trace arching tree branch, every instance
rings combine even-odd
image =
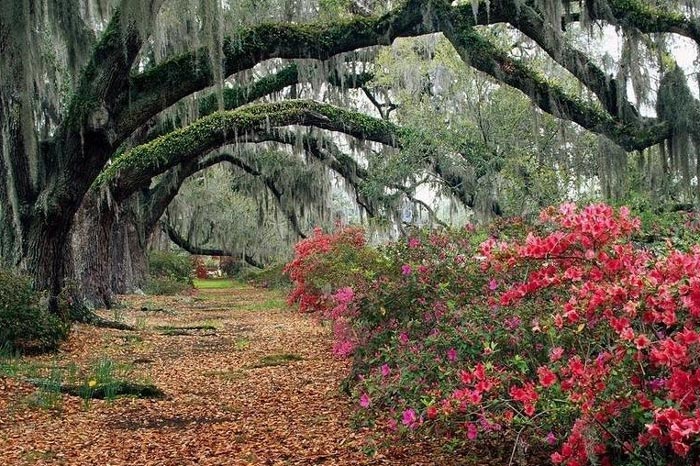
[[[166,221],[162,223],[162,225],[164,230],[173,243],[193,255],[218,256],[237,257],[241,255],[224,250],[212,248],[206,248],[193,245],[185,238],[171,225]],[[249,265],[263,270],[264,265],[256,260],[254,257],[248,254],[243,254],[244,259]]]
[[[616,25],[635,28],[643,33],[674,33],[691,39],[700,45],[700,22],[696,19],[689,19],[681,13],[659,7],[642,0],[609,0],[597,4],[588,0],[592,7],[588,9],[591,19],[604,20]]]
[[[109,189],[113,200],[119,201],[147,185],[152,177],[179,163],[188,163],[221,146],[231,143],[274,141],[302,147],[342,176],[353,186],[358,194],[358,201],[372,215],[375,207],[371,201],[360,194],[359,185],[369,174],[350,157],[344,154],[332,143],[304,135],[301,140],[292,132],[280,132],[272,127],[294,124],[314,126],[325,129],[344,132],[350,135],[400,148],[409,132],[389,122],[332,106],[309,101],[287,101],[273,104],[256,104],[230,112],[220,112],[194,123],[188,127],[130,151],[115,162],[101,177],[94,189]],[[458,194],[458,198],[467,206],[473,205],[473,196],[465,192],[460,180],[445,174],[439,167],[432,167],[448,186]],[[481,152],[486,149],[464,140],[465,150]]]
[[[492,1],[490,9],[482,6],[475,17],[470,5],[451,6],[445,0],[408,0],[404,6],[379,18],[358,18],[332,25],[320,23],[297,25],[264,24],[241,31],[237,39],[228,39],[224,48],[226,59],[223,74],[228,75],[251,67],[269,58],[310,58],[325,59],[337,54],[377,44],[387,44],[397,37],[444,32],[470,65],[526,93],[540,108],[558,117],[572,120],[587,129],[603,134],[629,150],[651,146],[668,135],[666,126],[652,121],[632,122],[617,119],[616,101],[613,97],[615,86],[603,81],[598,70],[585,61],[579,61],[580,54],[573,49],[564,47],[565,53],[553,58],[568,69],[601,98],[606,111],[598,110],[586,103],[568,96],[560,89],[547,82],[535,73],[475,36],[471,28],[476,24],[509,22],[527,31],[542,45],[546,43],[545,31],[526,13],[536,11],[530,1],[525,5],[515,0]],[[214,84],[206,54],[193,52],[175,58],[133,78],[130,95],[124,97],[126,104],[119,125],[128,134],[163,109],[189,94]],[[610,0],[604,16],[602,12],[593,12],[606,21],[618,23],[627,22],[644,31],[685,33],[692,36],[695,23],[673,13],[658,15],[654,21],[644,22],[656,13],[633,2],[638,14],[625,11],[617,0]],[[515,73],[501,71],[515,66]],[[525,15],[521,16],[520,6],[526,6]]]
[[[149,143],[133,149],[120,157],[102,173],[95,183],[95,189],[109,186],[113,199],[120,202],[156,175],[179,163],[199,156],[225,144],[234,142],[249,133],[254,133],[276,127],[292,125],[313,126],[323,129],[342,132],[358,138],[394,146],[401,137],[402,130],[393,124],[330,105],[309,101],[285,101],[276,103],[255,104],[232,111],[217,112],[199,120],[184,129],[170,133]]]
[[[227,76],[252,67],[261,62],[273,58],[311,58],[323,60],[335,55],[365,47],[381,44],[388,45],[396,37],[417,35],[435,31],[426,27],[423,8],[430,5],[432,1],[408,0],[404,6],[381,17],[359,18],[333,23],[285,24],[265,24],[242,30],[235,36],[224,40],[224,75]],[[133,78],[130,94],[123,99],[123,111],[119,119],[120,132],[129,134],[157,113],[186,96],[213,84],[213,75],[206,52],[199,50],[176,57]]]
[[[283,90],[287,87],[301,83],[298,65],[291,64],[274,73],[265,76],[249,84],[223,89],[223,110],[232,110]],[[131,147],[141,145],[178,128],[182,125],[171,117],[144,131],[138,131],[129,141]],[[330,84],[348,89],[363,86],[373,78],[375,74],[368,72],[341,75],[336,69],[326,76]],[[218,110],[218,99],[215,93],[201,97],[198,101],[198,114],[200,118],[211,114]]]
[[[450,40],[461,57],[471,66],[525,93],[540,109],[557,117],[570,120],[591,131],[604,135],[628,151],[637,150],[654,145],[666,138],[668,134],[668,126],[656,120],[642,125],[631,125],[619,120],[588,102],[569,96],[563,89],[552,83],[520,61],[512,58],[495,46],[487,39],[470,27],[464,27],[456,20],[456,26],[445,29],[445,36]]]

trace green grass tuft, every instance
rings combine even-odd
[[[238,289],[244,286],[240,283],[235,281],[228,278],[221,278],[219,279],[195,279],[193,280],[195,288],[204,290],[207,289]]]
[[[251,366],[253,368],[271,367],[285,365],[289,364],[291,362],[304,360],[302,359],[304,358],[296,354],[284,353],[282,354],[275,354],[266,356],[261,358],[259,362]]]
[[[284,299],[278,299],[275,298],[271,299],[267,299],[267,300],[246,305],[243,310],[252,311],[265,311],[269,310],[282,309],[286,307],[286,303]]]

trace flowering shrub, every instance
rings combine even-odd
[[[293,282],[294,286],[288,298],[289,304],[298,303],[301,312],[327,311],[331,305],[329,298],[331,290],[342,287],[342,283],[352,283],[359,278],[355,272],[356,264],[360,260],[359,253],[365,244],[364,231],[359,228],[346,227],[334,233],[325,233],[319,228],[315,228],[311,237],[303,240],[295,245],[295,258],[285,266],[284,270]]]
[[[194,266],[195,272],[195,277],[199,279],[207,279],[208,275],[206,266],[202,257],[198,256],[193,256],[192,261]]]
[[[358,285],[373,277],[364,274],[368,268],[363,266],[376,260],[374,252],[365,246],[364,232],[361,228],[345,227],[334,233],[325,233],[319,228],[314,229],[312,236],[295,244],[295,258],[285,266],[284,271],[293,282],[293,288],[288,297],[289,304],[298,303],[301,312],[314,312],[332,321],[335,340],[333,351],[336,355],[345,357],[351,354],[358,342],[349,322],[354,316],[353,309],[350,305],[354,297],[353,288],[343,288],[345,284]]]
[[[540,400],[541,412],[546,416],[556,403],[562,403],[576,417],[565,441],[552,456],[552,463],[569,465],[586,464],[590,461],[612,464],[628,459],[649,464],[664,464],[668,458],[691,464],[698,460],[697,440],[700,432],[699,379],[693,380],[694,375],[700,375],[698,361],[689,356],[700,342],[698,323],[700,310],[700,248],[684,254],[673,250],[666,257],[657,257],[632,245],[630,237],[639,230],[639,220],[631,218],[625,207],[616,212],[606,204],[592,205],[579,210],[572,204],[564,204],[557,210],[551,208],[541,213],[541,221],[552,228],[546,235],[530,235],[522,242],[485,242],[480,249],[486,258],[482,266],[485,273],[511,281],[508,289],[500,295],[496,305],[516,307],[527,301],[547,311],[541,320],[530,322],[530,331],[548,333],[550,360],[539,358],[534,376],[530,365],[522,384],[534,387],[529,396],[511,396],[522,404],[525,416],[534,415],[533,405]]]
[[[517,431],[517,439],[551,451],[551,463],[572,466],[588,464],[697,464],[700,460],[700,311],[700,248],[652,253],[631,241],[639,234],[639,222],[624,208],[617,210],[601,203],[579,209],[572,203],[544,210],[537,225],[513,222],[479,245],[472,244],[473,231],[420,233],[409,239],[382,248],[373,256],[363,242],[343,244],[356,250],[341,256],[373,258],[354,262],[352,268],[340,274],[331,245],[316,258],[309,245],[294,281],[305,290],[313,290],[315,302],[324,316],[342,323],[342,331],[335,332],[339,342],[350,342],[338,355],[353,354],[352,388],[358,399],[360,415],[368,422],[383,422],[394,432],[423,432],[462,442]],[[328,271],[333,271],[321,287],[309,287]]]

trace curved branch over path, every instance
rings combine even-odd
[[[605,79],[605,74],[590,63],[583,53],[565,44],[557,51],[543,20],[544,15],[536,2],[517,0],[492,0],[489,7],[482,5],[475,16],[470,5],[451,6],[446,0],[408,0],[399,8],[380,17],[355,18],[337,23],[283,24],[264,24],[240,30],[237,35],[226,39],[224,49],[224,75],[229,76],[271,58],[311,58],[323,60],[342,53],[373,45],[389,45],[395,38],[444,32],[469,64],[526,93],[542,110],[575,122],[588,129],[603,134],[629,150],[647,147],[668,136],[668,129],[659,122],[618,117],[619,107],[627,109],[624,115],[634,115],[627,104],[617,105],[617,83]],[[118,134],[129,134],[153,116],[184,97],[214,84],[207,54],[199,50],[178,56],[132,78],[129,94],[123,96],[123,111],[118,120]],[[586,103],[566,96],[562,91],[497,50],[472,36],[472,26],[490,24],[507,21],[536,41],[556,61],[567,69],[600,98],[605,110],[594,114]],[[643,33],[660,32],[680,34],[700,43],[699,23],[680,14],[652,7],[638,0],[610,0],[597,3],[590,13],[592,19],[636,29]],[[508,69],[514,65],[518,72],[514,77],[505,76],[494,68],[493,62]],[[547,101],[552,97],[557,106]]]
[[[163,227],[171,241],[178,246],[191,254],[209,256],[221,256],[236,257],[240,255],[222,249],[208,248],[196,246],[192,244],[185,238],[171,225],[167,222],[162,222]],[[258,261],[252,256],[248,254],[243,254],[244,259],[249,265],[263,270],[264,265]]]
[[[287,87],[301,83],[299,68],[296,64],[291,64],[271,74],[262,77],[251,83],[230,88],[222,89],[223,105],[222,110],[232,110],[283,90]],[[129,142],[132,147],[136,147],[179,128],[178,122],[170,118],[147,130],[136,133]],[[335,70],[329,73],[327,77],[329,84],[347,89],[361,87],[374,78],[374,74],[369,72],[342,75]],[[214,92],[198,99],[198,114],[200,118],[211,114],[218,110],[218,96]]]
[[[272,128],[292,125],[313,126],[323,129],[342,132],[355,137],[395,146],[404,131],[392,123],[330,105],[312,101],[294,100],[274,103],[255,104],[232,111],[217,112],[199,120],[181,130],[175,131],[144,145],[135,148],[120,157],[100,175],[95,184],[96,189],[109,186],[112,198],[118,202],[124,199],[140,187],[146,185],[151,178],[184,161],[192,159],[221,146],[235,142],[249,133],[254,133]]]

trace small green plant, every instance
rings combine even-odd
[[[62,406],[63,394],[80,397],[83,401],[83,409],[89,409],[92,399],[104,399],[110,401],[120,396],[132,396],[142,398],[161,398],[165,395],[161,390],[149,383],[141,383],[131,380],[132,365],[117,362],[107,358],[98,359],[86,369],[81,369],[74,363],[59,365],[57,361],[49,363],[28,362],[5,345],[0,350],[0,376],[17,378],[33,385],[38,389],[24,401],[30,407],[52,410],[60,410]]]
[[[136,318],[136,320],[135,325],[138,330],[142,331],[146,330],[147,326],[147,318],[143,316],[141,316]]]
[[[115,399],[119,394],[130,375],[132,370],[132,366],[127,364],[121,364],[107,358],[101,358],[92,365],[82,379],[78,392],[83,399],[85,409],[89,408],[92,399],[99,398],[111,401]]]
[[[30,406],[48,410],[60,410],[62,407],[62,401],[61,388],[64,378],[63,370],[58,366],[54,364],[51,368],[49,375],[36,381],[37,391],[29,397],[28,402]]]
[[[244,350],[248,348],[250,344],[250,340],[246,338],[240,338],[235,341],[235,342],[234,346],[236,350],[240,351]]]
[[[39,294],[34,291],[29,279],[13,272],[0,269],[0,345],[5,345],[22,352],[37,352],[53,350],[66,338],[70,327],[55,315],[51,314],[41,305]]]

